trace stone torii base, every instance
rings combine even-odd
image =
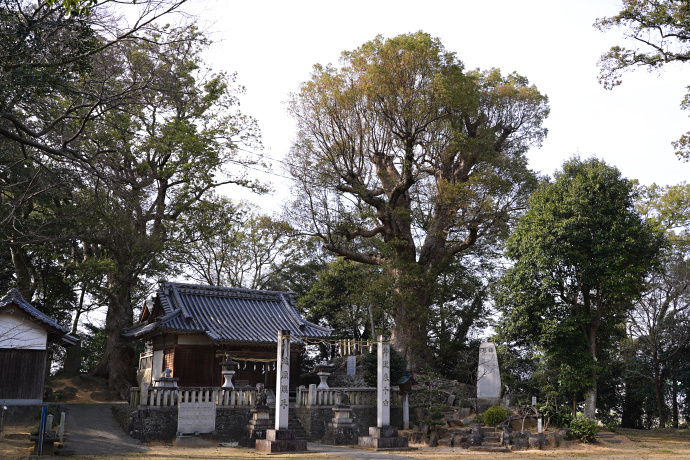
[[[358,446],[377,449],[401,449],[408,448],[408,438],[398,436],[398,429],[391,426],[386,426],[382,427],[369,427],[369,436],[360,436],[358,439]]]
[[[256,439],[256,451],[259,452],[268,454],[286,452],[303,452],[307,450],[307,441],[296,439],[295,431],[287,429],[270,429],[266,431],[266,439]]]

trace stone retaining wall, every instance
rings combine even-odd
[[[332,421],[334,412],[331,407],[323,407],[315,408],[299,407],[294,410],[300,423],[309,436],[310,441],[318,441],[322,440],[328,423]],[[368,436],[369,432],[369,427],[376,426],[377,420],[377,411],[376,407],[356,407],[352,409],[352,418],[357,427],[358,435],[364,436]],[[390,414],[391,426],[402,429],[402,408],[398,407],[391,407]]]
[[[176,438],[178,423],[178,408],[174,407],[148,407],[131,411],[129,418],[129,424],[127,432],[134,438],[144,442],[158,441],[169,442]],[[238,409],[218,408],[216,412],[216,418],[215,425],[216,429],[215,436],[218,441],[225,442],[238,441],[247,435],[246,427],[250,418],[250,409]]]
[[[134,438],[144,442],[170,442],[177,436],[178,408],[174,407],[147,407],[136,410],[132,410],[129,416],[128,434]],[[250,409],[238,409],[218,408],[216,412],[216,440],[223,442],[232,442],[240,440],[248,435],[247,426],[251,417]],[[310,441],[317,441],[322,439],[327,425],[333,417],[333,410],[329,407],[309,408],[302,407],[290,410],[295,412],[300,423],[308,435]],[[358,435],[368,435],[369,427],[376,425],[376,407],[360,407],[352,409],[352,417],[357,425]],[[402,408],[394,407],[391,410],[391,425],[402,429]]]

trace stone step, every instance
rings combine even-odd
[[[483,441],[481,445],[485,447],[502,447],[500,441]]]
[[[512,452],[508,448],[504,447],[502,447],[482,446],[484,445],[480,446],[471,446],[467,449],[470,451],[491,452],[503,452],[508,453]]]
[[[598,435],[599,438],[609,438],[615,436],[615,434],[611,432],[599,432]]]

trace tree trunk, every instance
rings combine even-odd
[[[25,252],[19,243],[12,242],[8,245],[9,247],[12,261],[15,272],[17,289],[19,290],[24,299],[28,302],[32,302],[33,293],[29,263]]]
[[[675,377],[671,379],[672,385],[672,392],[673,424],[673,428],[677,429],[679,422],[678,400],[677,389],[677,383]]]
[[[130,296],[130,291],[134,282],[132,278],[124,276],[115,283],[110,283],[110,295],[105,327],[106,339],[106,347],[103,357],[92,373],[99,377],[107,378],[111,391],[125,400],[129,399],[129,392],[135,381],[134,352],[130,343],[121,336],[123,330],[133,324],[133,311]]]
[[[659,423],[659,427],[662,428],[665,426],[666,420],[666,408],[663,396],[663,392],[662,388],[660,364],[655,356],[653,360],[654,364],[653,375],[655,396],[657,408]]]
[[[577,415],[577,395],[576,393],[573,395],[572,416],[574,419]]]
[[[428,344],[428,319],[431,300],[430,291],[431,289],[427,283],[423,282],[422,277],[411,276],[407,274],[396,279],[396,298],[395,321],[392,338],[393,343],[397,350],[407,359],[407,370],[418,371],[425,366],[434,367],[433,357]]]
[[[591,353],[593,361],[591,371],[591,386],[586,391],[585,399],[584,416],[591,420],[596,420],[597,389],[597,367],[596,344],[596,339],[597,327],[591,327],[589,332],[588,341],[589,349]]]

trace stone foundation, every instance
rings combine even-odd
[[[390,426],[384,427],[369,427],[369,436],[360,436],[358,439],[358,445],[362,447],[377,449],[399,449],[408,447],[408,438],[398,436],[398,429]]]
[[[290,452],[303,452],[307,450],[307,440],[295,440],[295,433],[293,430],[283,429],[278,430],[270,429],[266,431],[266,439],[256,439],[256,448],[257,452],[269,454],[271,453]]]
[[[132,410],[129,417],[128,434],[134,438],[144,442],[160,441],[165,442],[171,442],[177,437],[178,417],[178,407],[148,407],[137,410]],[[217,408],[216,415],[214,437],[221,442],[234,442],[247,437],[247,426],[250,416],[250,409],[239,409]]]

